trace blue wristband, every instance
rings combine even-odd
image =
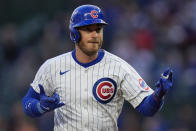
[[[152,116],[158,111],[161,109],[164,102],[162,98],[160,101],[155,98],[154,95],[154,94],[151,95],[146,97],[138,107],[136,108],[142,115],[147,116]]]

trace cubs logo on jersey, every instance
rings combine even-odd
[[[140,78],[139,80],[139,84],[140,88],[142,88],[147,91],[147,89],[148,91],[150,87],[146,84],[144,80]]]
[[[116,82],[112,79],[107,77],[103,78],[102,78],[98,80],[97,80],[93,87],[93,94],[96,100],[103,104],[105,104],[111,101],[115,95],[116,94],[117,86]]]

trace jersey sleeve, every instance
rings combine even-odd
[[[154,92],[146,83],[142,78],[135,70],[134,68],[127,64],[126,63],[124,68],[123,66],[124,74],[123,72],[124,76],[123,79],[121,83],[121,87],[122,93],[123,98],[126,100],[135,108],[142,102],[145,97],[150,95]]]
[[[32,83],[30,84],[33,89],[38,93],[40,92],[40,90],[38,84],[41,84],[44,88],[44,92],[45,90],[46,95],[51,96],[53,95],[54,91],[54,87],[52,82],[51,69],[50,61],[48,60],[41,65],[43,66],[41,66],[36,74],[34,79]]]

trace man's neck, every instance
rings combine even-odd
[[[81,49],[80,51],[80,48],[76,46],[75,50],[76,50],[75,54],[76,52],[75,56],[76,54],[76,58],[79,62],[83,63],[87,63],[91,62],[97,58],[98,54],[98,53],[94,55],[90,56],[86,55]]]

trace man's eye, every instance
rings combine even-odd
[[[85,29],[90,32],[93,31],[89,28]]]
[[[92,29],[90,28],[83,28],[82,30],[89,32],[97,31],[95,32],[99,33],[101,30],[101,28]]]
[[[96,32],[100,32],[101,30],[101,28],[98,28],[97,27]]]
[[[82,30],[90,32],[92,30],[89,28],[83,28]]]

